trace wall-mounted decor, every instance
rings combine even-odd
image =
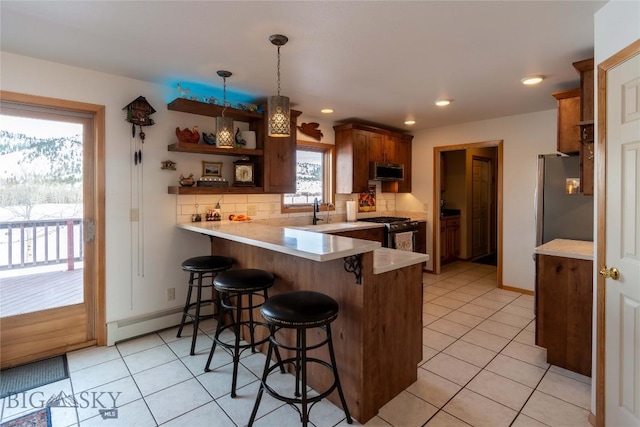
[[[299,126],[296,126],[298,130],[305,135],[309,136],[319,141],[322,139],[323,135],[320,129],[318,129],[319,123],[312,122],[310,123],[303,123]]]
[[[215,176],[220,177],[223,163],[222,162],[218,162],[202,161],[202,176]]]
[[[176,163],[170,160],[166,160],[161,162],[161,169],[164,170],[176,170]]]
[[[369,191],[367,192],[360,193],[358,200],[358,212],[376,212],[376,186],[369,186]]]

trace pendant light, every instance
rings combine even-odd
[[[235,139],[233,130],[234,128],[233,118],[224,116],[227,107],[226,94],[226,79],[232,75],[230,71],[218,70],[217,75],[223,78],[223,108],[221,117],[216,117],[216,145],[220,148],[233,148]]]
[[[280,34],[276,34],[269,37],[270,42],[277,47],[277,95],[269,97],[268,102],[268,136],[273,137],[286,137],[290,136],[290,111],[289,98],[280,95],[280,47],[286,44],[289,39],[285,36]]]

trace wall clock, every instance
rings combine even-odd
[[[255,165],[248,159],[242,159],[234,162],[234,186],[255,186]]]

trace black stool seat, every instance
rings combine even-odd
[[[301,326],[308,327],[320,326],[331,322],[337,318],[339,306],[334,299],[321,293],[310,291],[295,291],[277,295],[272,297],[262,306],[261,310],[265,319],[276,326],[291,327]]]
[[[202,256],[190,258],[186,260],[182,263],[182,270],[189,272],[217,272],[229,269],[233,263],[233,259],[225,256],[215,256]]]
[[[262,396],[264,392],[277,399],[295,407],[299,414],[303,427],[309,424],[309,412],[313,405],[330,395],[336,389],[349,425],[352,421],[340,383],[332,341],[331,324],[337,317],[339,309],[338,303],[327,295],[312,291],[294,291],[273,296],[262,305],[261,312],[269,327],[269,345],[260,385],[248,426],[252,426],[255,420]],[[317,395],[307,396],[307,371],[310,364],[327,368],[333,374],[333,383],[323,391],[316,390]],[[277,391],[268,384],[270,373],[278,369],[283,372],[286,364],[292,365],[295,372],[293,396],[284,394],[279,386]],[[306,335],[307,329],[322,328],[327,334],[321,341],[308,344]],[[279,331],[295,329],[295,346],[275,338]],[[307,352],[327,345],[330,362],[309,356]],[[278,347],[289,351],[292,357],[281,359]],[[271,356],[274,351],[278,362],[270,366]]]
[[[257,351],[255,346],[266,342],[268,337],[255,341],[255,327],[264,327],[266,332],[268,324],[254,320],[254,310],[262,306],[268,299],[268,289],[273,285],[275,278],[271,272],[258,269],[237,269],[223,272],[216,276],[214,280],[214,288],[217,292],[217,304],[219,311],[218,321],[212,346],[204,370],[208,372],[217,345],[231,351],[233,358],[233,365],[231,397],[236,397],[237,374],[240,356],[244,350],[250,349],[252,353]],[[234,342],[224,342],[220,337],[225,330],[231,330],[235,336]],[[243,327],[248,330],[248,343],[242,344],[240,340]],[[225,323],[226,316],[231,318],[231,323]],[[254,301],[254,297],[258,297],[258,302]],[[243,320],[243,312],[246,314]]]
[[[274,276],[272,273],[258,269],[239,269],[237,270],[231,270],[219,275],[215,280],[215,288],[222,292],[248,292],[259,291],[271,287],[274,281]]]
[[[180,325],[176,337],[180,337],[187,318],[191,318],[193,322],[193,333],[190,354],[194,356],[199,323],[202,320],[214,317],[214,314],[201,314],[201,309],[204,305],[213,304],[214,302],[213,294],[210,299],[202,299],[202,288],[213,288],[214,285],[213,280],[220,272],[230,269],[233,264],[233,259],[228,257],[222,256],[210,255],[204,256],[193,257],[184,261],[181,266],[184,271],[189,272],[189,286],[186,300]],[[196,301],[191,303],[192,293],[194,287],[196,290]],[[205,283],[203,279],[212,279]]]

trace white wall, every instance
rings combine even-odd
[[[169,155],[167,145],[173,142],[175,126],[194,126],[189,119],[167,110],[166,104],[175,89],[139,81],[1,52],[1,90],[106,105],[105,156],[106,188],[106,318],[108,322],[150,313],[182,305],[186,296],[186,274],[181,271],[180,263],[188,257],[209,252],[208,238],[203,237],[194,239],[190,233],[176,229],[176,196],[167,194],[167,186],[176,183],[180,172],[200,167],[200,159]],[[146,139],[143,151],[143,206],[140,223],[129,222],[133,193],[137,193],[137,188],[132,188],[131,183],[139,167],[134,167],[131,154],[131,125],[124,120],[125,114],[122,108],[140,95],[144,96],[157,111],[152,117],[157,124],[144,128]],[[143,225],[144,275],[138,275],[138,251],[136,238],[139,225]],[[169,158],[178,162],[177,171],[160,170],[160,162]],[[165,302],[165,289],[169,287],[176,287],[176,301]]]
[[[595,26],[594,63],[596,67],[601,63],[630,44],[640,39],[640,1],[610,1],[595,14],[594,24]],[[594,264],[593,330],[592,373],[592,384],[597,384],[596,371],[596,345],[597,281],[599,265],[604,265],[603,260],[595,259]],[[596,112],[595,140],[598,141],[598,109],[597,70],[594,82],[594,88]],[[596,414],[595,397],[596,387],[592,387],[592,397],[591,401],[592,413]],[[594,225],[594,248],[598,247],[599,243],[597,237],[597,221]],[[598,218],[598,195],[596,191],[594,202],[595,211],[594,218]],[[596,170],[595,183],[605,177],[599,177],[597,167]],[[597,152],[596,153],[596,164],[598,163]]]
[[[427,218],[432,218],[433,189],[434,147],[438,147],[495,140],[504,140],[503,179],[503,279],[504,285],[529,290],[534,290],[535,268],[532,256],[535,245],[534,194],[536,183],[537,154],[556,153],[556,109],[551,110],[427,130],[415,134],[412,149],[413,158],[412,197],[398,197],[396,203],[399,210],[427,210],[428,214]],[[428,221],[428,244],[427,253],[433,254],[432,241],[432,220]],[[429,269],[433,268],[433,256],[427,265]],[[543,85],[537,90],[545,90]]]

